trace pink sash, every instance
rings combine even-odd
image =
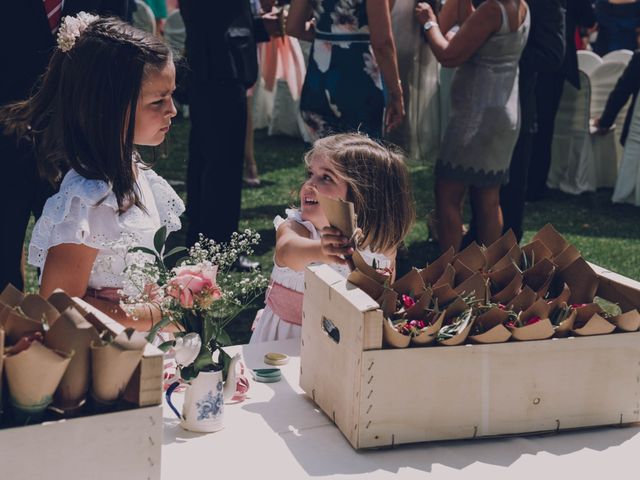
[[[269,286],[267,291],[265,303],[279,318],[288,323],[301,326],[302,318],[303,293],[293,290],[273,281]]]

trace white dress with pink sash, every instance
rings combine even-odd
[[[254,343],[301,337],[301,329],[302,317],[301,313],[304,288],[304,271],[299,271],[277,265],[274,258],[274,265],[270,279],[270,286],[267,292],[265,308],[257,312],[253,333],[249,343]],[[286,209],[287,219],[291,219],[299,223],[309,231],[312,239],[319,239],[320,235],[315,227],[311,222],[303,220],[298,209]],[[391,260],[383,254],[373,253],[368,248],[360,252],[365,260],[371,265],[375,259],[380,268],[391,267]],[[329,266],[345,277],[349,274],[349,270],[346,266],[338,265]],[[274,220],[274,226],[277,230],[286,220],[278,215]]]

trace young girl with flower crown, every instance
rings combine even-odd
[[[162,41],[119,20],[81,13],[75,17],[65,17],[58,33],[58,45],[37,92],[26,101],[7,106],[0,111],[0,121],[7,133],[30,142],[35,150],[40,173],[59,187],[58,193],[49,198],[34,228],[28,254],[29,263],[41,269],[40,292],[45,297],[60,287],[70,295],[81,297],[126,325],[146,330],[157,315],[149,305],[141,304],[133,316],[145,321],[136,322],[119,308],[119,290],[123,287],[125,267],[137,260],[127,251],[133,246],[153,247],[153,235],[164,224],[169,232],[180,229],[179,215],[184,211],[183,203],[167,182],[151,170],[135,151],[134,145],[156,146],[163,142],[176,112],[171,95],[175,87],[175,69],[170,51]]]
[[[397,247],[413,225],[415,214],[408,173],[403,156],[395,150],[387,148],[361,134],[340,134],[319,139],[306,155],[307,179],[300,189],[300,208],[287,210],[287,220],[277,216],[273,223],[277,231],[274,264],[270,286],[267,292],[265,309],[258,313],[250,343],[301,337],[304,268],[311,263],[326,263],[345,276],[349,273],[345,256],[353,253],[353,247],[339,229],[330,227],[318,201],[318,194],[353,202],[358,225],[364,235],[356,248],[370,265],[375,260],[378,267],[391,269],[393,276]]]

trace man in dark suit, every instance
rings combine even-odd
[[[526,199],[530,201],[541,200],[546,190],[546,183],[551,161],[551,148],[553,136],[555,118],[561,98],[565,80],[576,88],[580,88],[575,38],[576,26],[591,27],[595,24],[595,17],[592,5],[590,0],[566,0],[566,43],[565,58],[562,66],[558,72],[543,73],[539,75],[536,91],[538,126],[533,143],[532,160],[530,164],[528,175]]]
[[[528,0],[531,22],[530,33],[519,63],[519,96],[521,125],[519,135],[511,159],[508,184],[502,187],[500,193],[500,202],[504,223],[503,231],[513,230],[519,242],[522,237],[522,226],[525,200],[524,195],[536,121],[535,89],[538,72],[554,72],[561,66],[564,55],[564,15],[563,0]],[[472,219],[470,229],[463,239],[463,247],[475,239],[475,219]]]
[[[620,111],[632,96],[631,106],[628,110],[621,133],[620,142],[624,146],[628,134],[635,103],[640,89],[640,50],[636,50],[632,58],[610,94],[609,95],[605,108],[600,118],[595,120],[595,124],[598,128],[597,133],[602,134],[607,133],[614,123],[617,116]]]
[[[61,17],[85,11],[102,15],[115,15],[128,19],[129,0],[67,0],[63,2],[36,0],[16,0],[3,2],[2,9],[4,23],[0,31],[0,43],[3,47],[0,57],[1,72],[0,77],[0,105],[24,99],[30,94],[37,79],[46,69],[51,54],[56,45],[56,32]],[[45,201],[53,192],[53,188],[39,178],[35,160],[28,145],[18,143],[16,139],[0,134],[0,163],[2,174],[0,178],[0,203],[5,212],[0,240],[0,292],[9,282],[21,290],[23,286],[21,267],[22,252],[26,228],[31,214],[39,216]],[[47,11],[53,18],[47,19]]]
[[[228,0],[222,1],[182,0],[180,6],[186,29],[186,58],[190,72],[189,85],[189,99],[191,126],[187,180],[187,214],[189,222],[187,241],[190,245],[197,241],[199,233],[218,242],[227,242],[239,225],[247,107],[246,91],[255,83],[258,76],[256,42],[265,41],[279,32],[278,18],[270,13],[259,18],[252,13],[249,0]],[[240,268],[258,265],[243,258]]]
[[[503,215],[504,231],[513,230],[519,242],[522,238],[525,195],[534,134],[536,129],[536,84],[539,74],[554,75],[563,63],[565,47],[565,35],[564,0],[528,0],[531,18],[531,28],[528,40],[519,63],[519,95],[521,115],[521,125],[519,135],[511,159],[508,184],[502,187],[500,193],[500,203]]]

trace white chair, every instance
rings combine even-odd
[[[602,59],[604,63],[611,62],[621,62],[627,65],[630,61],[634,53],[630,50],[622,49],[620,50],[612,51],[603,56]]]
[[[135,0],[136,9],[133,13],[132,18],[132,24],[136,27],[147,32],[154,34],[156,33],[156,20],[152,10],[144,1],[139,0]]]
[[[625,145],[617,179],[612,198],[613,203],[629,203],[640,207],[640,110],[637,99],[633,108],[633,113],[628,134]]]
[[[552,146],[552,157],[547,182],[548,187],[561,190],[571,194],[579,194],[596,189],[596,176],[593,159],[589,129],[591,88],[589,78],[582,69],[579,73],[581,89],[577,89],[567,82],[564,87],[563,93],[555,121],[555,128]]]
[[[603,63],[602,58],[596,54],[590,51],[586,50],[579,50],[577,53],[578,64],[579,70],[584,72],[589,76],[599,65]]]
[[[164,37],[166,42],[173,52],[175,57],[177,58],[181,57],[183,52],[186,38],[186,31],[184,23],[179,10],[175,10],[167,16],[164,27]]]
[[[619,162],[622,157],[622,150],[619,140],[628,108],[628,102],[620,112],[615,121],[615,129],[605,135],[593,135],[592,143],[596,173],[596,188],[605,187],[613,187],[616,181]],[[590,75],[591,89],[590,118],[599,118],[602,114],[609,96],[626,67],[625,63],[609,61],[601,64]]]

